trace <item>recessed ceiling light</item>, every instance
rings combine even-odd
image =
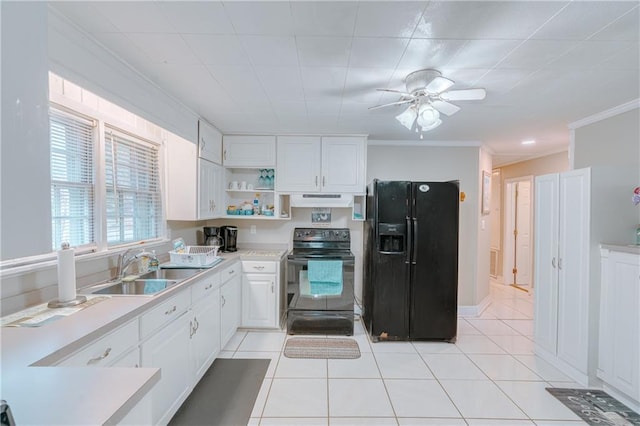
[[[535,140],[523,140],[522,143],[524,145],[530,145],[535,144]]]

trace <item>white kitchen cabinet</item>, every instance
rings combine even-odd
[[[640,254],[629,253],[603,247],[601,251],[602,258],[601,269],[600,331],[598,367],[597,374],[604,382],[634,401],[636,410],[640,405]]]
[[[214,274],[202,279],[192,287],[192,318],[190,324],[190,334],[196,381],[200,379],[212,364],[221,349],[220,336],[220,303],[219,274]]]
[[[255,167],[273,168],[276,164],[276,140],[275,136],[239,135],[225,135],[223,138],[223,163],[225,167]]]
[[[199,157],[208,161],[218,164],[222,164],[222,135],[214,126],[201,119],[198,122],[198,149]]]
[[[203,159],[199,159],[199,179],[198,186],[199,190],[198,205],[198,219],[209,219],[219,217],[224,214],[224,202],[222,201],[223,187],[223,168],[219,165]]]
[[[277,142],[277,158],[278,172],[276,182],[276,190],[282,192],[316,192],[339,193],[365,193],[365,186],[366,138],[359,136],[329,136],[325,137],[313,136],[279,136]]]
[[[180,316],[146,341],[141,344],[141,359],[142,367],[153,367],[161,369],[161,378],[151,391],[151,406],[153,424],[167,424],[191,391],[194,375],[190,339],[192,318],[186,311]]]
[[[281,294],[283,290],[280,280],[280,263],[276,261],[242,261],[242,326],[253,328],[279,328],[279,322],[282,305],[282,301]]]
[[[240,266],[238,262],[222,271],[222,275],[225,277],[224,282],[220,290],[220,301],[221,321],[220,328],[221,342],[223,349],[235,333],[240,323],[241,307],[241,279]]]
[[[198,147],[189,141],[169,133],[166,145],[166,202],[167,208],[166,216],[167,220],[183,220],[187,221],[217,218],[221,215],[223,206],[222,198],[223,180],[222,167],[214,163],[198,157]]]
[[[589,295],[590,289],[589,266],[590,220],[590,169],[582,169],[563,173],[536,177],[535,230],[535,335],[536,353],[559,363],[574,378],[583,383],[587,382],[589,346]]]

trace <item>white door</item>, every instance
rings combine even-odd
[[[365,193],[364,173],[365,157],[365,145],[366,141],[364,137],[322,137],[322,156],[321,191],[333,193]]]
[[[219,293],[219,289],[210,289],[205,298],[197,302],[193,307],[193,317],[191,325],[191,338],[195,372],[196,372],[196,379],[202,377],[220,351],[220,316]]]
[[[557,265],[558,237],[559,233],[558,228],[559,174],[551,174],[537,177],[535,181],[535,254],[534,258],[535,300],[534,309],[535,345],[552,354],[556,355],[557,345],[558,299],[558,274]]]
[[[225,283],[222,287],[220,297],[221,321],[221,325],[220,330],[222,347],[224,347],[235,333],[239,324],[240,310],[240,292],[241,280],[240,275],[237,275]]]
[[[589,237],[590,215],[590,169],[579,169],[560,174],[559,199],[559,211],[558,284],[558,344],[557,353],[558,357],[586,374],[588,349],[587,345],[589,322],[588,310],[589,306]]]
[[[218,217],[222,215],[222,209],[223,205],[222,196],[222,167],[209,161],[203,159],[199,159],[199,190],[198,209],[199,219],[208,219]]]
[[[531,213],[531,183],[528,181],[517,182],[516,213],[515,228],[517,232],[515,240],[515,257],[516,279],[516,284],[527,286],[531,285]]]
[[[276,278],[275,274],[243,274],[242,281],[242,325],[245,327],[276,327],[276,293],[275,295]]]
[[[276,164],[276,136],[233,135],[226,135],[223,139],[223,162],[225,167],[260,167],[273,168]]]
[[[198,125],[198,139],[199,157],[218,164],[222,164],[222,134],[214,127],[202,120],[199,120]]]

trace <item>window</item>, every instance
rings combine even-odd
[[[105,133],[106,209],[107,244],[110,246],[157,238],[161,235],[162,214],[159,169],[159,156],[158,147],[112,129],[107,129]]]
[[[62,242],[69,242],[71,246],[81,246],[94,243],[94,199],[95,195],[94,150],[93,137],[94,121],[53,108],[50,111],[51,186],[52,230],[52,245],[54,250],[59,249]]]

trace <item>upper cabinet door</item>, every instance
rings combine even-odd
[[[358,136],[330,137],[322,137],[322,168],[321,191],[333,193],[365,193],[365,167],[366,141],[365,137]]]
[[[270,136],[234,135],[225,135],[223,147],[223,162],[225,167],[265,167],[274,168],[276,163],[276,136]]]
[[[205,121],[203,120],[199,120],[198,125],[198,153],[199,157],[217,164],[222,164],[222,134],[214,127]]]
[[[320,167],[321,155],[321,141],[320,137],[314,136],[279,136],[277,143],[277,162],[278,166],[276,172],[276,190],[282,192],[316,192],[320,191],[321,185],[321,171]]]

